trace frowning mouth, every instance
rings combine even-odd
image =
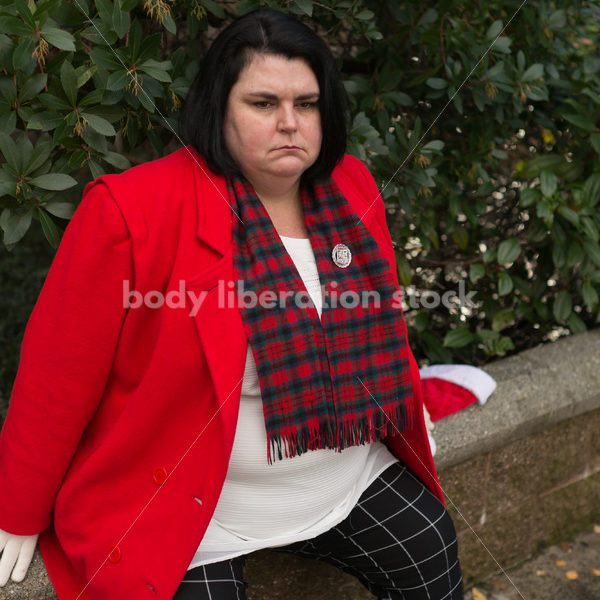
[[[285,145],[287,146],[282,146],[275,149],[276,150],[301,150],[301,148],[297,146]]]

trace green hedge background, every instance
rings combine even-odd
[[[158,0],[0,0],[0,223],[4,245],[0,250],[0,408],[5,405],[16,369],[22,332],[61,234],[80,199],[83,186],[92,179],[171,152],[181,146],[176,134],[177,112],[206,49],[218,31],[235,16],[263,6],[294,12],[327,39],[335,54],[352,102],[349,151],[368,163],[388,206],[388,223],[396,244],[399,276],[405,290],[411,344],[418,358],[434,362],[466,362],[475,364],[598,325],[600,277],[600,71],[599,44],[600,1],[461,1],[281,0],[266,1]],[[433,306],[446,293],[447,302]],[[458,302],[455,293],[472,302]]]

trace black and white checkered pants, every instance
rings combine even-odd
[[[463,600],[462,578],[458,559],[456,534],[450,516],[437,498],[398,461],[386,469],[364,492],[346,519],[328,531],[314,538],[272,549],[328,562],[357,577],[371,593],[381,600]],[[172,600],[246,600],[243,570],[246,556],[240,556],[229,560],[200,566],[189,570]]]

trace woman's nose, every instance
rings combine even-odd
[[[280,110],[278,126],[280,130],[285,132],[294,131],[297,129],[297,117],[295,113],[293,105],[288,106],[284,104],[281,105]]]

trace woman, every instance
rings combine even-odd
[[[216,38],[194,83],[184,111],[184,134],[191,145],[162,159],[92,182],[67,230],[26,330],[20,365],[0,443],[0,525],[11,549],[4,551],[4,572],[23,547],[22,573],[38,533],[41,552],[60,599],[244,598],[243,563],[248,552],[268,547],[328,561],[353,574],[378,598],[462,598],[455,531],[443,506],[424,427],[417,369],[409,350],[397,294],[394,255],[378,188],[361,161],[345,155],[344,93],[326,45],[306,27],[283,13],[263,10],[238,19]]]

